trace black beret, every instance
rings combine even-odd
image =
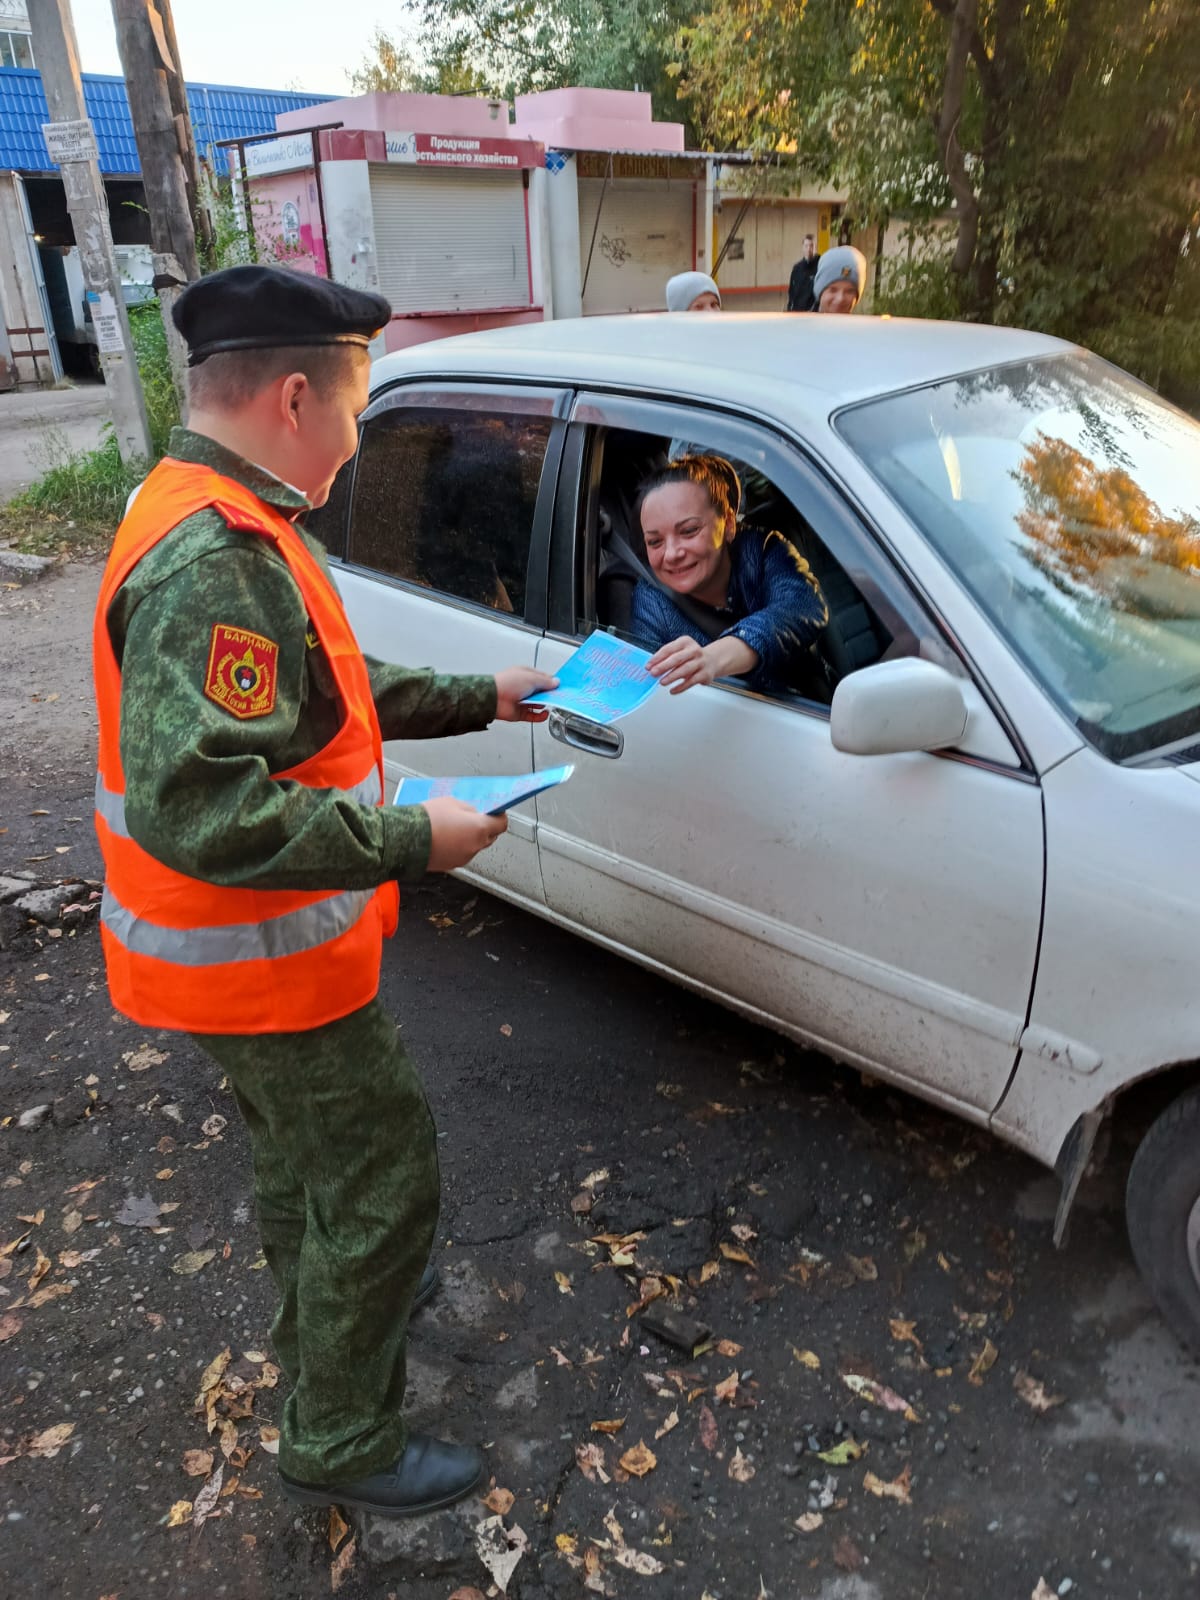
[[[392,316],[389,302],[381,296],[294,271],[262,265],[241,265],[215,272],[189,285],[178,297],[172,309],[174,323],[189,347],[188,366],[195,366],[213,354],[231,351],[340,344],[366,346]]]

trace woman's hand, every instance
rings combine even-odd
[[[557,678],[533,668],[512,667],[495,674],[497,697],[496,720],[515,722],[540,722],[547,719],[548,708],[520,704],[525,698],[535,693],[556,688],[558,684]]]
[[[711,684],[720,677],[742,675],[751,671],[758,665],[758,653],[735,636],[724,636],[704,646],[689,636],[683,636],[661,647],[650,660],[647,670],[675,695],[697,685]]]

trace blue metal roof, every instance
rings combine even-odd
[[[206,84],[186,85],[198,154],[212,158],[211,145],[214,141],[274,132],[276,114],[318,105],[336,97]],[[49,119],[39,71],[20,68],[0,68],[0,169],[40,172],[57,170],[47,151],[40,126]],[[138,174],[140,167],[123,77],[83,73],[82,77],[86,109],[94,126],[99,147],[101,171],[107,174]]]

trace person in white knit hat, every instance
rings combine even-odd
[[[723,310],[719,288],[711,277],[698,271],[690,271],[673,276],[666,285],[667,310],[671,312],[706,312]]]
[[[867,264],[863,253],[853,246],[845,245],[826,251],[822,256],[814,279],[813,290],[816,311],[827,314],[850,314],[860,300],[866,284]]]

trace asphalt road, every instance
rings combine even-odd
[[[442,1295],[413,1325],[410,1398],[416,1423],[486,1445],[494,1499],[414,1523],[334,1525],[322,1514],[299,1515],[279,1498],[269,1446],[281,1399],[267,1360],[272,1293],[253,1226],[247,1147],[228,1090],[186,1039],[144,1033],[113,1014],[104,993],[96,932],[0,922],[0,1118],[49,1104],[41,1127],[0,1129],[0,1568],[4,1594],[78,1600],[164,1595],[305,1600],[338,1589],[349,1600],[477,1600],[507,1553],[516,1600],[596,1594],[719,1600],[1022,1600],[1035,1594],[1173,1600],[1200,1590],[1198,1368],[1179,1353],[1142,1292],[1129,1256],[1119,1206],[1125,1148],[1086,1188],[1067,1252],[1050,1246],[1054,1183],[1024,1158],[908,1097],[863,1081],[462,885],[448,881],[406,897],[400,935],[387,954],[383,992],[424,1070],[443,1139]],[[0,676],[0,726],[32,691],[44,710],[0,744],[0,871],[90,875],[96,859],[85,807],[90,731],[71,694],[48,701],[56,673],[77,675],[87,574],[0,603],[0,670],[22,636],[58,639],[57,660],[38,648],[35,683]],[[665,1342],[643,1323],[640,1300],[703,1324],[711,1338],[698,1354]],[[231,1363],[212,1388],[214,1430],[194,1407],[205,1369],[228,1348]],[[203,1516],[219,1468],[224,1496]]]

